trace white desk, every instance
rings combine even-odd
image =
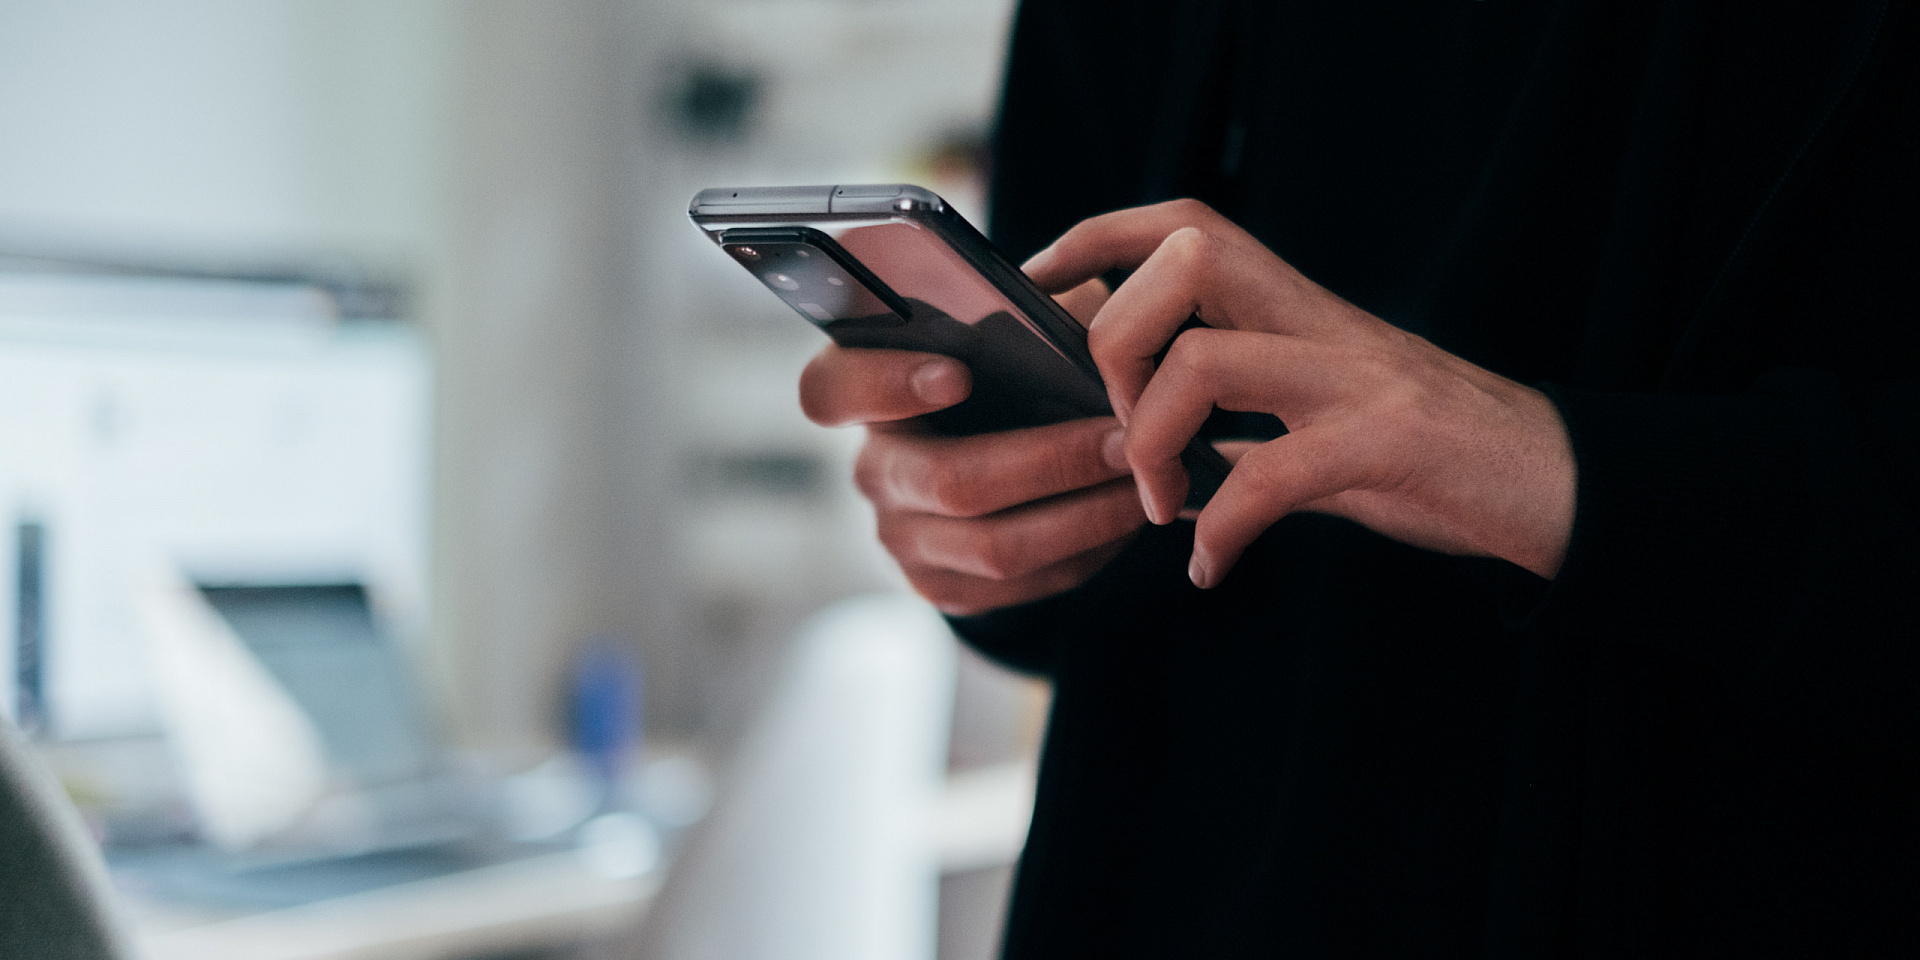
[[[659,884],[660,872],[632,879],[609,879],[590,870],[576,852],[561,852],[295,907],[221,920],[152,908],[134,918],[134,939],[140,960],[453,960],[520,949],[563,946],[637,926]],[[949,779],[936,814],[938,850],[942,872],[959,872],[1011,862],[1019,853],[1031,813],[1034,770],[1029,761],[963,772]]]
[[[612,880],[590,871],[575,852],[563,852],[380,889],[297,907],[213,921],[155,910],[134,917],[133,940],[140,960],[448,960],[511,950],[566,945],[637,923],[657,886],[656,875]]]

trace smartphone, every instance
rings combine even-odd
[[[973,390],[966,401],[922,418],[935,431],[962,436],[1111,414],[1104,386],[1087,346],[1085,329],[937,195],[915,185],[887,184],[707,189],[692,198],[688,215],[721,249],[800,315],[843,346],[910,350],[948,355],[969,365]],[[1202,508],[1223,481],[1231,465],[1205,441],[1195,438],[1181,455],[1189,477],[1188,508]]]

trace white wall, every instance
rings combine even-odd
[[[60,0],[0,0],[0,191],[0,241],[68,243],[82,248],[237,257],[265,253],[328,251],[359,257],[411,260],[435,245],[444,181],[453,3],[368,0]]]
[[[597,633],[622,637],[645,646],[653,693],[675,688],[672,605],[678,584],[669,511],[677,465],[659,371],[678,362],[655,343],[659,317],[645,292],[661,280],[643,251],[636,204],[648,193],[645,111],[654,7],[615,0],[493,0],[463,4],[458,151],[451,280],[440,342],[444,378],[439,459],[441,604],[449,673],[461,691],[463,736],[528,755],[552,740],[563,656],[571,645]]]

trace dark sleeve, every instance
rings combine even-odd
[[[985,655],[1013,669],[1046,676],[1054,674],[1057,652],[1069,638],[1108,635],[1146,610],[1167,611],[1192,592],[1185,574],[1193,543],[1193,523],[1178,521],[1163,527],[1147,526],[1119,556],[1081,587],[1032,603],[1003,609],[979,616],[947,618],[957,634]]]
[[[1169,54],[1165,25],[1177,15],[1177,4],[1132,0],[1099,4],[1082,0],[1028,0],[1021,4],[1013,28],[1004,93],[993,143],[990,237],[1017,262],[1029,257],[1081,219],[1137,203],[1149,140],[1139,116],[1151,109]],[[1171,529],[1148,530],[1090,583],[1062,595],[978,617],[952,619],[954,630],[985,654],[1017,669],[1044,674],[1051,672],[1055,650],[1065,637],[1088,634],[1155,600],[1155,588],[1184,588],[1192,525],[1181,523]],[[1130,70],[1111,69],[1120,62],[1133,64]]]
[[[1665,647],[1741,673],[1770,658],[1795,657],[1794,645],[1854,644],[1871,636],[1920,637],[1914,598],[1920,596],[1920,534],[1913,509],[1920,500],[1920,382],[1892,381],[1852,387],[1830,372],[1783,370],[1761,377],[1753,390],[1735,396],[1676,396],[1550,390],[1569,429],[1578,469],[1577,514],[1566,560],[1553,584],[1528,586],[1516,573],[1504,599],[1518,625]]]
[[[1557,580],[1527,613],[1544,627],[1672,649],[1744,674],[1761,665],[1774,673],[1793,663],[1794,684],[1826,683],[1858,692],[1920,674],[1920,624],[1920,311],[1920,272],[1920,188],[1913,175],[1920,148],[1920,70],[1911,29],[1890,32],[1903,39],[1804,181],[1754,233],[1750,258],[1730,270],[1716,316],[1695,317],[1701,339],[1669,381],[1688,389],[1650,395],[1563,388],[1554,395],[1570,433],[1579,473],[1577,513],[1568,555]],[[1905,712],[1918,700],[1905,689],[1886,702]]]
[[[1012,34],[1005,85],[993,142],[989,236],[1018,263],[1037,252],[1081,219],[1140,203],[1152,149],[1152,121],[1174,53],[1171,28],[1183,17],[1183,5],[1162,0],[1027,0],[1020,5]]]

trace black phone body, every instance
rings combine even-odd
[[[1112,413],[1082,326],[933,192],[912,185],[888,184],[797,187],[719,188],[700,191],[690,203],[689,217],[718,245],[800,315],[844,346],[912,350],[953,356],[970,366],[974,387],[967,401],[923,417],[931,428],[946,434],[964,435],[1043,425]],[[1230,464],[1208,444],[1196,438],[1181,456],[1190,478],[1187,506],[1202,507],[1226,476]]]

